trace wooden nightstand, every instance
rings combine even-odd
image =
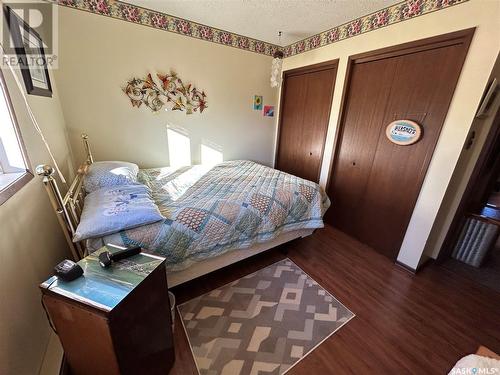
[[[143,253],[115,263],[106,270],[100,266],[97,258],[99,253],[105,250],[113,252],[119,249],[105,247],[78,262],[85,272],[83,276],[70,282],[59,281],[55,276],[40,285],[43,294],[42,299],[60,340],[72,374],[163,374],[168,374],[174,362],[174,354],[171,319],[165,265],[164,259]]]

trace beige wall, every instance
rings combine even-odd
[[[498,52],[500,44],[500,2],[491,0],[472,0],[465,3],[368,33],[285,59],[284,64],[285,70],[339,58],[339,66],[322,168],[320,184],[325,185],[328,178],[328,172],[331,165],[334,139],[338,124],[339,109],[346,72],[348,57],[355,54],[472,27],[477,27],[473,40],[446,119],[401,248],[398,260],[412,267],[417,267],[421,257],[439,208],[469,129],[484,88]],[[336,197],[331,197],[334,205]]]
[[[97,160],[127,160],[137,162],[141,167],[163,166],[169,164],[166,129],[167,123],[180,128],[190,137],[193,164],[200,162],[200,145],[204,142],[222,149],[225,160],[246,158],[271,166],[273,161],[274,134],[276,129],[275,118],[263,117],[261,112],[252,110],[253,94],[263,95],[265,104],[275,104],[277,89],[270,89],[269,78],[271,61],[269,57],[113,19],[66,8],[60,6],[60,68],[56,73],[56,78],[61,94],[61,100],[76,158],[81,157],[82,148],[78,137],[81,132],[87,132],[91,138],[94,153]],[[208,108],[203,114],[187,115],[183,112],[162,111],[155,115],[147,107],[133,108],[121,89],[131,77],[143,77],[149,72],[167,72],[173,68],[185,82],[191,82],[207,92]]]
[[[45,190],[39,178],[35,176],[31,181],[0,207],[0,374],[13,375],[29,375],[38,374],[49,338],[50,329],[40,302],[41,295],[37,285],[51,275],[53,266],[65,258],[71,258],[63,236],[51,207]],[[68,166],[72,164],[71,157],[66,137],[65,125],[53,77],[52,81],[55,94],[52,98],[29,96],[29,101],[62,170],[68,177]],[[32,167],[42,163],[51,163],[49,156],[30,122],[19,92],[9,71],[3,70]]]

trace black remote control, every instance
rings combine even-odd
[[[108,251],[105,251],[99,254],[99,262],[102,267],[105,268],[109,267],[113,261],[117,261],[141,253],[141,247],[134,247],[112,253]]]

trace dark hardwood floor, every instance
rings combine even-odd
[[[307,237],[282,246],[289,251],[287,256],[357,315],[353,319],[296,365],[288,374],[296,374],[446,374],[457,360],[463,356],[475,352],[480,344],[500,354],[500,294],[453,273],[442,267],[431,264],[414,275],[396,265],[387,258],[330,226]],[[278,248],[226,268],[174,289],[178,302],[181,303],[275,262],[286,257]],[[171,375],[198,374],[178,315],[175,324],[176,362]]]
[[[500,293],[500,237],[499,237],[494,247],[489,252],[479,268],[467,264],[452,258],[448,259],[442,263],[442,266],[446,268],[451,272],[469,279],[475,282],[483,285]]]

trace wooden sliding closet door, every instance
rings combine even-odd
[[[280,119],[276,163],[276,168],[305,179],[318,182],[329,119],[337,68],[337,61],[286,71],[284,75],[280,115]]]
[[[472,35],[468,30],[392,48],[352,59],[348,90],[346,95],[335,160],[332,166],[331,179],[327,191],[332,203],[326,219],[340,229],[391,258],[396,258],[400,248],[454,92]],[[404,146],[395,144],[388,140],[385,133],[387,125],[396,119],[410,119],[420,124],[423,130],[423,136],[416,144]]]

